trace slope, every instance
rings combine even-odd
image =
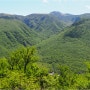
[[[59,19],[58,20],[62,21],[66,26],[69,26],[74,23],[80,20],[81,15],[76,15],[68,14],[64,14],[60,12],[56,11],[54,11],[49,14],[55,17]]]
[[[17,48],[17,47],[22,45],[26,46],[29,45],[33,45],[39,41],[38,35],[32,30],[30,28],[20,21],[16,20],[4,19],[0,19],[0,55],[1,57],[3,53],[4,54],[10,50]]]
[[[58,64],[66,64],[68,65],[75,70],[85,70],[85,67],[83,63],[86,61],[90,60],[90,54],[89,56],[90,52],[90,19],[86,19],[88,20],[83,20],[79,22],[74,24],[70,27],[67,28],[58,35],[56,35],[51,38],[48,38],[50,39],[44,41],[38,45],[38,49],[40,50],[40,54],[42,55],[42,62],[47,63],[53,65],[54,70],[56,68]]]
[[[37,33],[38,33],[42,40],[45,39],[46,39],[52,36],[53,35],[54,35],[62,31],[65,27],[69,26],[74,23],[82,19],[83,18],[89,18],[90,16],[90,14],[75,15],[69,14],[64,14],[60,12],[56,11],[54,11],[48,14],[32,14],[25,16],[17,15],[13,15],[1,13],[0,16],[0,18],[8,19],[12,19],[12,20],[16,19],[21,21],[25,23],[25,24],[31,28]]]
[[[49,37],[54,34],[56,34],[62,30],[65,26],[62,22],[53,16],[48,14],[33,14],[26,16],[26,18],[24,20],[24,21],[30,28],[34,29],[34,31],[40,34],[40,37],[41,35],[43,39],[45,39]]]
[[[41,35],[41,39],[46,39],[51,36],[51,35],[56,34],[59,32],[66,26],[62,21],[58,20],[58,18],[54,16],[53,16],[50,14],[31,14],[26,16],[14,15],[7,14],[1,13],[0,16],[0,18],[8,19],[12,19],[12,20],[16,19],[21,21],[25,23],[25,24],[31,28],[37,33],[39,34],[40,37]]]

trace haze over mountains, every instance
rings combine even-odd
[[[82,63],[85,61],[90,60],[90,55],[89,57],[90,49],[90,14],[75,15],[69,14],[63,14],[59,12],[55,11],[48,14],[31,14],[26,16],[14,15],[4,14],[0,14],[0,56],[3,56],[10,52],[16,48],[22,46],[34,45],[38,44],[37,46],[41,55],[42,55],[42,62],[57,65],[55,64],[61,63],[69,65],[74,68],[76,68],[80,66],[81,63],[82,65],[82,69],[84,68]],[[75,63],[79,62],[78,63],[78,64]]]

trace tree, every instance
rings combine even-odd
[[[11,56],[9,60],[9,63],[11,66],[12,71],[14,67],[14,69],[19,69],[21,69],[19,70],[23,69],[25,73],[28,65],[29,64],[31,64],[37,61],[38,59],[39,61],[39,59],[36,48],[34,47],[24,47],[20,49],[15,51],[15,52],[11,54]]]
[[[90,73],[90,62],[85,62],[86,66],[88,70],[88,73]]]
[[[85,62],[87,69],[87,71],[84,75],[85,78],[87,79],[88,83],[85,83],[85,80],[84,83],[85,84],[87,85],[87,89],[90,89],[90,62],[86,61],[88,62]]]
[[[71,89],[69,88],[73,89],[74,87],[75,81],[76,83],[75,78],[76,80],[76,76],[67,66],[61,65],[59,67],[59,79],[58,77],[59,88],[64,89]]]
[[[40,90],[43,90],[45,88],[46,84],[47,84],[45,76],[46,77],[48,75],[48,71],[47,68],[42,67],[44,68],[40,69],[39,70],[37,75],[40,87]]]
[[[9,64],[6,58],[1,58],[0,61],[0,77],[1,77],[5,76],[9,66]]]

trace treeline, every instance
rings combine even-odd
[[[90,63],[88,62],[85,63],[87,67],[87,71],[83,73],[76,73],[70,70],[68,66],[63,65],[59,65],[58,69],[58,73],[53,72],[50,72],[49,68],[43,66],[38,63],[38,60],[40,60],[40,55],[39,57],[38,52],[35,47],[24,47],[22,48],[17,50],[10,55],[10,57],[6,58],[5,57],[0,59],[0,90],[58,90],[62,89],[66,90],[71,89],[90,89]]]

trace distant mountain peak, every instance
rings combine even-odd
[[[49,14],[53,14],[56,15],[54,14],[60,15],[64,15],[64,14],[58,11],[54,11]]]
[[[49,13],[53,15],[64,16],[69,16],[73,14],[64,13],[57,11],[52,11],[54,12]]]

